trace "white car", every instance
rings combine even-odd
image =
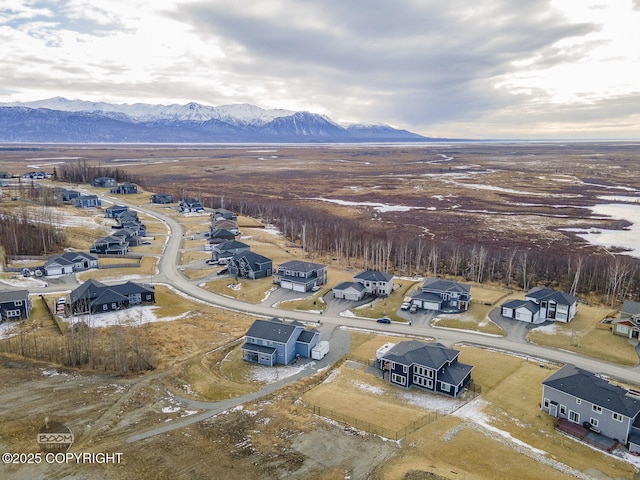
[[[405,311],[410,309],[411,305],[411,303],[407,302],[403,302],[401,306],[401,310],[405,310]]]

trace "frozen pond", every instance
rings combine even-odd
[[[616,219],[624,219],[633,223],[628,230],[597,230],[601,233],[583,233],[577,235],[594,245],[599,245],[606,248],[615,247],[622,248],[628,251],[623,253],[640,259],[640,204],[603,204],[590,207],[594,215],[598,217],[608,217]]]

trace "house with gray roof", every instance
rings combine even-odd
[[[117,205],[113,205],[111,206],[106,208],[105,211],[105,217],[110,218],[117,218],[118,215],[129,210],[127,206]]]
[[[98,257],[94,254],[83,252],[64,252],[66,253],[51,256],[44,265],[44,271],[46,276],[62,275],[87,270],[94,268],[98,268]]]
[[[275,275],[276,277],[275,282],[284,288],[299,292],[306,292],[326,283],[327,279],[327,269],[326,265],[319,264],[297,260],[292,260],[279,265]]]
[[[235,255],[250,251],[250,246],[234,239],[235,240],[227,240],[214,246],[212,253],[212,261],[223,263],[227,263]]]
[[[76,207],[85,208],[92,208],[101,206],[102,204],[101,200],[95,195],[80,195],[74,199],[74,203]]]
[[[233,212],[227,209],[223,208],[218,208],[213,211],[212,216],[213,220],[220,218],[230,220],[237,221],[237,215]]]
[[[320,334],[316,329],[306,330],[303,324],[296,322],[285,322],[277,318],[267,320],[256,319],[245,335],[245,344],[241,347],[243,360],[253,363],[271,366],[278,364],[288,365],[298,356],[308,358],[313,348],[319,341]]]
[[[353,301],[358,301],[365,297],[366,291],[366,287],[362,283],[358,282],[350,282],[342,282],[337,285],[332,289],[335,299],[343,299]]]
[[[427,278],[420,289],[411,295],[411,303],[421,309],[435,311],[442,311],[450,313],[458,313],[468,310],[471,300],[470,292],[471,286],[466,284],[462,284],[455,281],[441,278]]]
[[[596,375],[568,363],[542,382],[542,398],[541,409],[552,416],[570,423],[575,424],[574,429],[585,428],[584,436],[593,431],[628,446],[630,451],[640,453],[640,393],[615,385]]]
[[[391,344],[386,344],[379,355],[376,355],[379,367],[387,376],[389,383],[409,389],[414,387],[437,393],[457,397],[471,381],[472,366],[458,361],[459,351],[447,347],[439,343],[430,343],[414,340]]]
[[[28,318],[30,314],[32,306],[28,290],[24,289],[19,290],[8,290],[0,291],[0,323],[7,321],[19,320]]]
[[[189,197],[182,200],[179,204],[179,211],[183,213],[201,213],[205,211],[205,209],[202,205],[201,202],[194,198],[189,198]]]
[[[242,278],[257,279],[266,277],[270,277],[273,273],[273,264],[272,260],[266,257],[250,251],[235,254],[229,261],[227,267],[230,274]]]
[[[110,189],[110,194],[134,194],[138,193],[138,188],[136,184],[126,182]]]
[[[501,315],[505,317],[530,323],[542,323],[546,321],[552,321],[569,322],[574,318],[577,312],[577,297],[569,294],[540,287],[536,287],[527,292],[524,300],[513,299],[506,302],[501,305]]]
[[[631,339],[640,339],[640,302],[626,300],[620,309],[620,313],[619,318],[613,321],[612,329],[612,333],[616,335],[624,336]]]
[[[133,306],[143,304],[151,304],[155,302],[155,290],[153,286],[149,285],[139,284],[129,281],[122,284],[112,285],[106,285],[91,278],[71,292],[69,296],[70,301],[66,303],[67,314],[95,314],[123,309]]]
[[[117,182],[114,178],[110,177],[102,176],[104,177],[98,177],[93,180],[91,184],[95,187],[105,188],[109,188],[117,186]]]
[[[91,253],[102,254],[110,254],[121,255],[126,254],[129,250],[129,245],[125,237],[111,235],[111,236],[104,237],[96,240],[89,250]]]
[[[391,294],[393,290],[393,275],[379,271],[367,270],[354,276],[354,281],[362,284],[365,288],[366,293],[377,296],[387,296]]]
[[[78,191],[70,189],[66,189],[61,191],[61,200],[64,202],[70,202],[81,196],[81,193]]]
[[[156,193],[151,196],[151,203],[159,204],[163,204],[174,203],[175,199],[172,195],[163,193]]]

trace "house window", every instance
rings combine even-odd
[[[591,418],[590,417],[590,421],[591,425],[592,425],[597,428],[599,423],[598,420],[599,419]]]
[[[546,409],[550,408],[549,407],[549,400],[546,398],[544,398],[543,401],[543,407]]]
[[[576,399],[576,404],[580,405],[581,403],[581,399],[577,398]]]
[[[613,420],[615,420],[619,422],[622,422],[623,420],[623,415],[619,414],[620,413],[613,412],[612,416]]]
[[[592,411],[598,413],[602,413],[602,407],[601,407],[597,405],[592,405]]]
[[[22,300],[16,300],[18,301],[14,301],[14,305],[17,306],[22,306],[23,302]]]
[[[451,386],[449,384],[441,382],[441,390],[444,392],[449,392],[451,390]]]
[[[575,423],[579,423],[580,419],[580,414],[574,411],[570,410],[569,411],[569,415],[568,417],[570,421]]]
[[[434,371],[432,370],[428,370],[427,373],[427,377],[432,378],[434,377]]]
[[[406,384],[406,378],[402,375],[394,373],[392,373],[391,378],[392,383],[394,383],[404,385]]]
[[[117,308],[117,304],[116,303],[112,303],[112,309],[116,309]]]
[[[6,313],[7,317],[19,317],[20,315],[20,310],[8,310]]]
[[[566,406],[564,405],[560,405],[559,410],[560,415],[565,416],[566,416]]]
[[[104,311],[108,310],[108,305],[106,304],[103,305],[103,310],[106,310]]]
[[[403,367],[403,372],[406,373],[408,368],[405,364]]]
[[[420,366],[416,366],[415,368],[414,366],[414,370],[417,375],[425,376],[426,374],[426,370],[425,368]]]
[[[419,376],[414,376],[413,379],[413,383],[415,383],[417,385],[424,387],[428,386],[427,385],[428,380],[426,378]]]

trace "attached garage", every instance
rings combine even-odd
[[[280,285],[282,288],[289,289],[293,290],[293,283],[290,281],[281,281]]]
[[[343,282],[333,288],[334,298],[339,299],[344,299],[352,301],[357,301],[362,299],[364,295],[365,291],[365,287],[361,283],[357,282]]]

